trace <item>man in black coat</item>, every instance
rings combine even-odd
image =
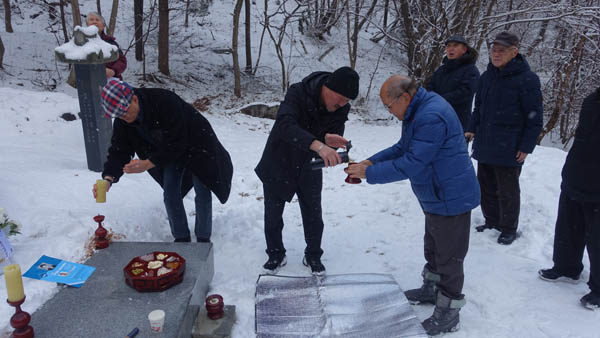
[[[343,67],[333,72],[315,72],[289,88],[279,108],[276,120],[267,141],[262,157],[255,170],[263,183],[265,214],[264,218],[268,260],[263,266],[266,273],[276,273],[280,267],[286,264],[285,250],[282,239],[283,221],[282,216],[286,200],[290,203],[295,193],[298,197],[302,216],[306,245],[303,263],[310,268],[313,274],[324,274],[325,268],[319,259],[322,255],[321,242],[324,227],[322,217],[321,200],[322,170],[311,170],[310,162],[313,157],[318,156],[324,160],[326,166],[333,166],[342,162],[335,148],[345,147],[347,140],[342,137],[350,108],[349,101],[357,97],[359,88],[359,75],[350,67]]]
[[[502,232],[498,239],[498,244],[509,245],[516,239],[520,209],[520,193],[519,178],[522,166],[528,154],[533,152],[542,128],[543,105],[539,78],[530,68],[526,60],[518,51],[519,39],[513,33],[503,32],[495,36],[490,53],[491,60],[486,70],[481,76],[476,94],[473,116],[465,133],[467,140],[474,138],[473,156],[478,162],[477,174],[481,189],[481,206],[486,224],[476,227],[478,231],[495,228]]]
[[[229,154],[219,141],[209,122],[192,106],[170,91],[161,89],[133,88],[125,82],[113,78],[102,88],[101,101],[106,116],[114,118],[112,139],[102,177],[109,182],[108,188],[118,182],[123,173],[132,174],[147,171],[162,186],[164,201],[172,234],[177,242],[191,242],[187,219],[183,204],[183,198],[193,185],[196,194],[195,201],[196,211],[195,232],[198,242],[209,242],[212,230],[212,202],[211,191],[215,193],[221,203],[226,203],[230,192],[233,168]],[[139,159],[132,159],[136,153]],[[94,197],[96,194],[96,185],[94,185]]]
[[[477,51],[470,47],[463,36],[455,35],[446,40],[446,56],[443,60],[441,66],[435,71],[430,80],[425,86],[428,91],[432,91],[440,95],[450,104],[457,114],[461,123],[463,130],[466,130],[471,115],[473,98],[480,75],[479,71],[475,65],[478,55]]]
[[[555,231],[553,260],[554,266],[550,269],[544,269],[539,271],[540,278],[548,281],[558,281],[577,282],[583,269],[582,259],[585,247],[587,247],[590,264],[590,275],[588,284],[591,292],[582,297],[580,301],[583,306],[590,309],[600,309],[600,158],[599,154],[600,144],[600,87],[584,100],[581,110],[573,144],[567,156],[562,172],[562,183]]]

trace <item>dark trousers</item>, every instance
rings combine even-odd
[[[173,237],[177,239],[190,237],[187,216],[184,207],[181,188],[184,175],[184,168],[174,164],[170,164],[163,168],[163,197]],[[212,192],[194,175],[192,176],[194,189],[196,194],[195,199],[195,209],[196,211],[194,232],[198,240],[210,240],[212,231]]]
[[[520,193],[519,178],[522,166],[508,167],[478,163],[477,175],[481,191],[481,208],[487,225],[492,226],[503,232],[517,232],[520,209]]]
[[[468,250],[470,231],[470,221],[471,211],[455,216],[444,216],[425,213],[424,255],[427,262],[425,268],[431,272],[438,274],[441,278],[437,285],[444,295],[453,299],[463,299],[462,291],[464,280],[463,262]]]
[[[562,273],[568,275],[579,275],[583,269],[582,261],[585,247],[587,247],[590,263],[590,276],[588,284],[591,290],[596,293],[600,294],[600,202],[582,202],[571,199],[565,192],[561,192],[555,231],[553,260],[555,268]]]
[[[321,198],[322,180],[322,171],[318,170],[312,171],[308,165],[306,170],[302,170],[296,192],[300,207],[304,231],[305,243],[306,241],[305,255],[320,257],[323,253],[321,247],[321,243],[324,226],[322,218]],[[284,211],[285,201],[264,187],[264,205],[265,209],[264,220],[265,228],[264,228],[267,247],[266,253],[270,255],[283,256],[285,253],[282,237],[282,232],[284,225],[282,216]]]

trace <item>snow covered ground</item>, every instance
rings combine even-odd
[[[64,112],[78,112],[77,99],[62,93],[36,92],[20,89],[0,88],[0,187],[0,204],[12,218],[22,224],[22,234],[11,238],[15,251],[14,262],[20,264],[24,272],[42,254],[73,261],[80,261],[85,253],[84,245],[95,229],[92,217],[98,213],[106,215],[105,225],[129,241],[172,241],[159,187],[147,174],[127,175],[107,193],[107,204],[96,204],[90,192],[98,174],[87,170],[80,119],[69,123],[58,117]],[[451,337],[600,337],[600,312],[587,310],[579,305],[578,299],[588,292],[587,285],[553,284],[538,279],[536,270],[551,266],[552,244],[560,181],[560,172],[566,153],[552,148],[538,147],[528,159],[521,177],[522,190],[521,237],[511,247],[496,244],[497,232],[472,233],[470,249],[465,262],[466,278],[464,289],[468,302],[461,312],[462,329]],[[344,184],[345,177],[341,166],[324,171],[323,205],[325,226],[323,261],[329,274],[369,272],[392,274],[403,289],[420,286],[420,272],[424,261],[422,251],[423,215],[407,181],[378,186]],[[213,199],[214,216],[213,237],[216,270],[211,290],[224,296],[226,302],[237,305],[238,316],[233,338],[254,337],[254,296],[256,279],[266,258],[264,253],[262,187],[253,170],[262,152],[272,121],[225,112],[206,115],[230,154],[234,164],[233,189],[226,206]],[[345,134],[353,143],[351,158],[360,160],[393,143],[400,137],[400,123],[381,126],[363,123],[357,115],[351,115]],[[298,203],[294,200],[285,210],[284,240],[288,250],[288,265],[281,270],[280,274],[304,276],[309,273],[301,264],[304,242]],[[32,313],[59,290],[55,284],[24,278],[26,301],[24,309]],[[12,309],[4,303],[0,308],[0,332],[6,332]],[[430,316],[433,306],[415,306],[420,320]],[[193,191],[184,200],[193,225]],[[473,225],[482,223],[480,208],[473,211]],[[0,286],[0,299],[6,299],[6,288],[3,277]],[[583,280],[588,280],[587,256]]]

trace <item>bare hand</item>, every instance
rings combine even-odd
[[[97,186],[95,183],[93,186],[93,197],[96,198],[97,198]],[[108,192],[110,189],[111,185],[110,181],[106,180],[107,184],[106,192]]]
[[[518,151],[516,157],[516,161],[519,163],[523,163],[528,154],[529,153],[523,153],[525,152]]]
[[[368,162],[372,164],[370,161],[366,160],[359,163],[355,163],[351,164],[346,168],[344,170],[345,173],[349,174],[351,178],[359,178],[366,179],[366,170],[369,165],[365,164],[365,162]]]
[[[324,138],[325,140],[325,144],[330,147],[337,148],[345,148],[348,142],[348,140],[341,136],[336,134],[326,134]]]
[[[134,159],[124,166],[123,171],[125,173],[130,174],[137,173],[141,173],[154,167],[154,165],[151,161],[147,160],[138,160]]]
[[[109,68],[106,68],[106,77],[109,78],[114,77],[116,73],[115,72],[115,71]]]
[[[467,143],[471,142],[474,139],[475,135],[476,134],[469,132],[465,132],[464,135],[465,139]]]
[[[333,149],[327,146],[324,146],[319,152],[318,150],[318,155],[323,159],[325,166],[326,167],[330,167],[342,163],[342,161],[340,155]]]

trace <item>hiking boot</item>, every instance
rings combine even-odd
[[[430,336],[434,336],[446,332],[453,332],[458,331],[460,327],[459,316],[460,308],[465,305],[466,301],[465,299],[452,299],[444,295],[440,292],[437,293],[436,304],[433,315],[421,323],[426,332]]]
[[[314,275],[320,276],[325,275],[325,270],[326,270],[319,257],[305,255],[303,259],[303,265],[310,268],[311,269],[311,273]]]
[[[583,306],[591,310],[596,310],[600,309],[600,294],[596,293],[592,291],[581,298],[580,301],[582,305]]]
[[[517,237],[517,233],[516,232],[508,231],[502,231],[497,240],[498,243],[504,245],[508,245],[512,244]]]
[[[191,242],[191,237],[189,236],[181,238],[175,238],[174,242]]]
[[[282,256],[269,256],[269,258],[265,264],[263,265],[264,273],[269,274],[276,274],[279,270],[282,267],[286,265],[287,261],[286,256],[284,255]]]
[[[475,228],[477,232],[482,232],[486,230],[487,229],[497,229],[497,227],[492,225],[484,224],[482,225],[476,226]]]
[[[409,302],[414,305],[421,304],[431,304],[435,305],[436,301],[437,289],[437,284],[440,280],[440,276],[438,274],[431,272],[427,269],[424,269],[422,273],[423,279],[423,283],[421,287],[417,289],[413,289],[405,291],[404,293]]]
[[[197,237],[197,242],[200,243],[211,243],[210,239],[209,238],[207,239],[208,238]]]
[[[540,279],[551,282],[565,282],[575,284],[579,282],[580,274],[574,275],[567,275],[560,272],[554,268],[548,269],[543,269],[538,271]]]

